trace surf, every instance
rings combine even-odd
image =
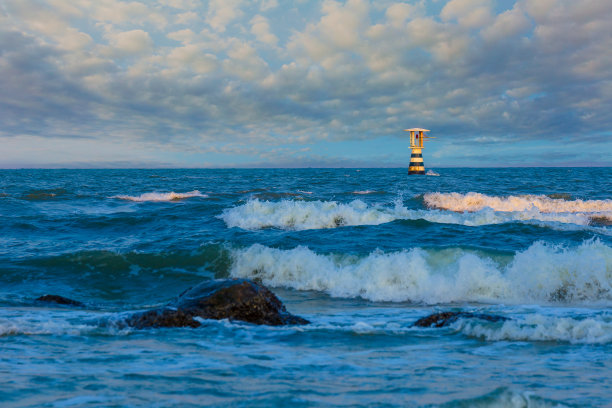
[[[572,212],[551,213],[543,212],[533,206],[514,211],[498,211],[490,207],[483,207],[470,212],[463,212],[441,209],[410,209],[404,206],[401,200],[395,200],[394,205],[368,204],[358,199],[345,203],[334,201],[312,201],[294,200],[264,201],[257,199],[250,199],[246,203],[233,207],[224,209],[218,217],[223,220],[228,227],[236,227],[248,230],[256,230],[270,228],[276,228],[284,230],[295,230],[328,229],[349,226],[378,225],[398,220],[417,220],[422,219],[433,223],[477,226],[515,222],[522,222],[540,224],[571,224],[585,227],[598,224],[593,217],[606,217],[608,213],[594,213]]]
[[[459,248],[435,249],[416,248],[391,252],[375,251],[365,255],[335,253],[319,254],[305,246],[284,250],[255,244],[247,248],[233,250],[231,254],[230,276],[260,280],[267,286],[326,292],[332,297],[359,298],[375,301],[408,302],[431,305],[463,302],[504,303],[580,304],[601,302],[612,306],[612,248],[597,240],[589,240],[576,247],[567,247],[541,242],[534,243],[526,250],[503,256],[493,255],[486,252]]]
[[[173,191],[169,192],[156,192],[144,193],[140,195],[136,196],[124,195],[117,195],[110,197],[125,200],[137,202],[152,202],[175,201],[188,198],[196,197],[205,198],[209,195],[203,194],[197,190],[192,191],[183,193],[177,193]]]

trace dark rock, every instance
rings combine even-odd
[[[86,306],[81,302],[77,301],[57,295],[47,295],[49,294],[38,297],[35,301],[53,303],[64,305],[80,307]]]
[[[508,318],[503,316],[486,314],[467,312],[440,312],[427,316],[416,321],[412,326],[423,327],[434,327],[438,328],[447,326],[455,322],[461,318],[474,318],[494,322],[510,320]]]
[[[596,226],[611,226],[612,224],[612,217],[603,216],[603,215],[601,216],[592,216],[591,215],[589,224]]]
[[[186,291],[174,302],[163,308],[137,313],[127,318],[125,323],[136,328],[159,327],[197,327],[201,325],[196,318],[211,319],[226,319],[243,321],[259,325],[263,324],[276,326],[283,325],[308,324],[307,320],[290,314],[278,298],[267,288],[250,280],[240,279],[233,280],[214,280],[204,282]]]

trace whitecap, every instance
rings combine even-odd
[[[365,256],[342,254],[319,254],[306,247],[300,246],[287,251],[256,244],[248,248],[232,250],[231,276],[261,280],[265,285],[324,292],[334,297],[353,298],[358,297],[375,301],[408,301],[426,304],[469,302],[502,303],[560,303],[565,304],[601,302],[612,305],[612,249],[597,240],[589,240],[577,247],[569,248],[538,242],[526,249],[502,260],[498,257],[494,260],[482,252],[457,248],[439,249],[426,249],[416,248],[394,252],[375,251]]]
[[[360,191],[353,191],[352,194],[361,195],[376,194],[379,192],[372,190],[362,190]]]
[[[574,344],[605,344],[612,343],[612,319],[604,316],[598,316],[583,318],[549,316],[538,314],[533,314],[521,319],[514,318],[506,321],[502,324],[493,324],[475,319],[460,319],[452,325],[455,330],[471,337],[475,337],[490,341],[547,341],[566,342]]]
[[[187,198],[196,197],[206,198],[209,195],[203,194],[197,190],[192,191],[183,193],[169,192],[162,192],[164,193],[156,192],[144,193],[138,196],[122,195],[117,195],[110,198],[115,198],[132,201],[139,202],[145,202],[150,201],[154,202],[163,201],[174,201]]]
[[[466,194],[454,193],[429,193],[424,195],[424,201],[426,205],[432,208],[442,209],[454,211],[478,211],[488,208],[501,212],[512,212],[527,211],[535,209],[542,213],[601,213],[610,212],[612,216],[612,200],[568,200],[541,195],[493,196],[472,192]]]
[[[484,208],[478,211],[462,213],[442,210],[414,210],[406,208],[398,199],[393,206],[370,205],[358,199],[347,203],[332,201],[300,201],[294,200],[264,201],[257,199],[251,199],[244,204],[224,210],[219,217],[230,227],[238,227],[243,229],[254,230],[266,228],[276,228],[290,230],[324,229],[346,226],[369,225],[377,225],[398,220],[417,220],[422,219],[430,222],[476,226],[514,222],[523,222],[551,226],[564,229],[557,224],[571,224],[585,227],[590,225],[592,214],[586,213],[544,213],[533,207],[523,211],[507,212]],[[605,232],[605,228],[599,228],[597,232]]]

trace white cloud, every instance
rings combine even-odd
[[[225,32],[227,25],[236,19],[242,17],[243,13],[240,8],[243,4],[243,0],[211,0],[209,3],[209,7],[206,22],[214,29],[219,32]]]
[[[260,57],[252,46],[244,42],[240,42],[236,41],[228,51],[229,59],[224,61],[224,67],[225,71],[240,78],[241,79],[247,81],[262,80],[268,74],[268,67],[265,61]]]
[[[148,33],[140,29],[139,29],[115,33],[108,33],[107,36],[111,45],[116,52],[121,55],[139,55],[147,53],[151,51],[154,43]]]
[[[486,25],[491,19],[491,0],[451,0],[445,5],[440,14],[441,18],[445,21],[456,19],[461,27],[476,28]]]
[[[191,11],[189,11],[176,15],[175,21],[176,24],[187,25],[191,23],[194,23],[200,20],[200,16],[195,12]]]
[[[256,36],[257,40],[263,43],[271,45],[277,45],[278,39],[275,35],[270,32],[270,26],[268,20],[264,17],[260,15],[256,15],[250,20],[251,26],[251,32]]]
[[[218,65],[217,57],[213,54],[205,53],[203,49],[197,44],[189,44],[184,46],[172,49],[167,58],[168,64],[169,65],[177,69],[190,69],[199,74],[206,74],[215,70]]]
[[[276,8],[279,5],[278,0],[261,0],[260,6],[260,10],[263,12]]]
[[[175,31],[167,34],[167,37],[173,40],[181,42],[185,44],[191,43],[195,41],[197,39],[197,35],[190,29],[182,29],[184,30]]]
[[[395,3],[387,8],[385,15],[387,19],[393,27],[401,27],[407,21],[405,20],[421,17],[423,12],[421,4]]]
[[[516,6],[512,9],[504,12],[497,16],[491,25],[483,29],[482,36],[486,41],[494,42],[506,39],[509,40],[518,35],[525,33],[531,26],[531,24],[521,9]]]

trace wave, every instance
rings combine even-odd
[[[428,170],[426,173],[427,176],[439,176],[441,175],[432,170]]]
[[[612,319],[600,316],[581,319],[566,317],[547,316],[539,314],[532,314],[520,320],[515,319],[506,321],[502,324],[484,322],[473,319],[460,319],[452,325],[453,329],[465,335],[491,341],[545,341],[566,342],[574,344],[605,344],[612,343]]]
[[[531,392],[514,390],[503,387],[492,392],[475,398],[456,400],[443,404],[437,406],[441,408],[460,407],[487,408],[562,408],[571,406],[558,401],[553,400],[540,397]]]
[[[569,200],[558,198],[553,198],[543,195],[525,195],[501,197],[493,196],[472,192],[466,194],[454,193],[429,193],[424,195],[424,201],[426,205],[432,208],[442,209],[454,211],[479,211],[489,207],[495,211],[508,212],[527,211],[535,209],[542,213],[594,213],[609,212],[612,217],[612,200]]]
[[[148,193],[144,193],[138,196],[120,195],[113,196],[110,198],[115,198],[132,201],[139,202],[144,202],[151,201],[155,202],[164,201],[175,201],[187,198],[196,197],[200,197],[205,198],[209,195],[203,194],[197,190],[192,191],[183,193],[170,192],[164,193],[154,192]]]
[[[359,195],[380,194],[384,194],[386,193],[382,191],[368,190],[362,190],[358,191],[354,191],[350,193],[352,194]]]
[[[318,254],[306,247],[300,246],[290,250],[275,249],[256,244],[248,248],[231,250],[230,276],[256,279],[268,286],[321,291],[335,297],[351,298],[358,297],[375,301],[407,301],[425,304],[441,304],[463,302],[508,303],[530,302],[559,303],[575,303],[612,302],[612,249],[597,240],[589,240],[574,248],[566,248],[537,241],[526,250],[496,261],[481,251],[473,251],[456,248],[426,250],[419,248],[387,253],[378,250],[366,256],[339,254]]]
[[[53,189],[47,189],[31,190],[24,193],[21,198],[28,201],[45,201],[54,199],[58,197],[68,195],[68,190],[61,188],[57,188]]]
[[[0,338],[9,336],[24,335],[67,335],[78,336],[98,331],[101,331],[97,321],[86,322],[82,321],[86,319],[92,320],[92,315],[81,311],[47,311],[36,310],[35,312],[25,313],[17,310],[12,312],[5,309],[5,313],[0,317]]]
[[[417,220],[422,219],[430,222],[476,226],[513,222],[574,224],[586,227],[594,223],[593,214],[577,213],[542,213],[536,208],[515,212],[499,212],[487,207],[475,212],[466,213],[438,210],[413,210],[405,208],[398,200],[392,208],[379,205],[369,205],[359,199],[346,203],[339,203],[335,201],[306,201],[284,200],[272,202],[253,199],[241,205],[224,210],[219,217],[229,226],[250,230],[273,228],[292,230],[325,229],[346,226],[369,225],[377,225],[398,220]]]

